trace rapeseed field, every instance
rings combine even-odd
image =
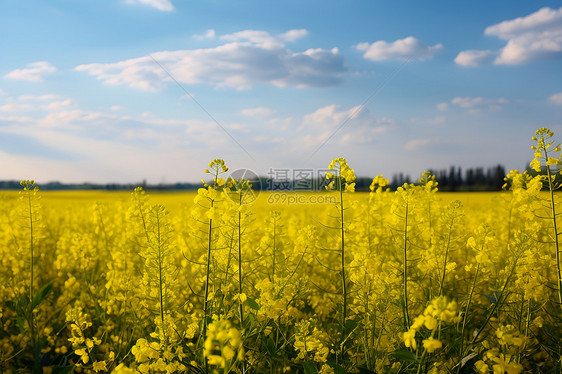
[[[42,192],[33,181],[22,181],[20,193],[3,192],[0,201],[0,372],[5,373],[323,373],[559,373],[562,369],[562,297],[559,213],[554,177],[560,163],[560,147],[552,142],[553,133],[543,128],[533,137],[535,157],[531,165],[538,175],[513,170],[507,175],[503,193],[441,193],[436,178],[426,171],[416,184],[406,184],[391,192],[383,175],[373,178],[370,193],[355,193],[355,172],[343,157],[332,161],[327,176],[327,191],[320,193],[278,193],[254,191],[249,181],[228,179],[228,167],[222,159],[213,160],[205,172],[206,186],[196,192],[148,194],[139,187],[131,192]]]

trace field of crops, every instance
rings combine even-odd
[[[207,186],[193,193],[104,192],[41,192],[32,181],[22,181],[22,191],[0,194],[0,373],[32,372],[37,373],[103,372],[124,373],[474,373],[560,372],[562,328],[560,277],[556,195],[543,191],[558,162],[559,147],[548,145],[549,132],[538,133],[534,167],[539,176],[513,171],[507,176],[504,193],[440,193],[434,177],[424,172],[419,182],[388,191],[388,181],[381,176],[374,178],[370,193],[354,193],[354,172],[343,159],[334,160],[327,192],[319,194],[262,192],[257,198],[246,180],[230,180],[223,160],[214,160],[206,171]]]

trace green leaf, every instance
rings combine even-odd
[[[345,322],[345,328],[344,330],[346,334],[347,334],[353,331],[357,326],[358,325],[357,321],[349,319],[348,318]]]
[[[254,327],[255,323],[255,317],[253,313],[249,313],[247,321],[244,323],[249,327],[249,331],[252,331]]]
[[[315,366],[308,362],[304,362],[303,364],[304,372],[307,374],[317,374],[318,372]]]
[[[359,374],[376,374],[375,372],[367,369],[367,368],[360,367],[358,368],[359,370]]]
[[[400,361],[413,362],[417,361],[415,356],[414,353],[408,350],[396,350],[392,352],[393,356]]]
[[[268,351],[271,355],[275,355],[276,352],[276,348],[274,343],[270,336],[267,340],[266,343],[266,347]]]
[[[67,366],[61,367],[63,366],[57,366],[53,367],[51,373],[54,374],[69,374],[73,372],[74,368],[73,364],[72,366]]]
[[[255,310],[259,310],[260,308],[260,307],[257,303],[257,302],[250,298],[247,298],[246,303],[249,307]]]
[[[484,294],[484,296],[488,299],[491,304],[493,304],[497,303],[497,299],[493,296],[487,295]]]
[[[24,334],[26,330],[25,327],[25,320],[24,316],[18,315],[16,319],[16,321],[18,328],[20,334]]]
[[[48,295],[52,289],[53,283],[54,285],[54,280],[52,280],[44,286],[38,291],[37,292],[34,297],[31,306],[31,310],[33,311]]]
[[[334,373],[337,374],[347,374],[347,372],[344,368],[339,365],[336,364],[334,368]]]

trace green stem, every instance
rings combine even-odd
[[[347,289],[345,267],[345,241],[344,218],[344,212],[343,191],[342,176],[339,177],[340,202],[341,240],[341,269],[343,300],[342,322],[341,331],[341,338],[342,340],[340,346],[341,351],[340,354],[340,358],[343,362],[344,351],[345,337],[345,328],[347,309]]]
[[[516,257],[513,265],[509,275],[505,282],[499,295],[492,309],[488,315],[482,326],[478,331],[470,342],[471,346],[478,338],[482,332],[489,322],[492,316],[495,312],[499,305],[503,297],[508,284],[515,271],[516,265],[518,261],[518,257]]]
[[[202,340],[204,345],[206,338],[207,327],[208,309],[209,282],[210,278],[210,271],[212,243],[212,231],[213,227],[212,225],[213,221],[211,217],[209,220],[208,240],[207,249],[206,274],[206,278],[204,296],[204,318],[202,326]],[[208,373],[208,363],[206,358],[204,356],[205,373]],[[211,210],[214,205],[214,200],[211,200],[210,205]]]
[[[164,340],[164,348],[166,351],[167,345],[166,333],[164,323],[164,313],[165,305],[164,307],[165,299],[164,290],[163,271],[164,263],[163,265],[164,258],[163,260],[162,244],[160,226],[160,209],[156,209],[157,239],[158,256],[159,278],[159,293],[161,326],[162,336]]]
[[[212,219],[209,219],[208,242],[207,252],[206,271],[206,278],[204,296],[204,319],[203,323],[202,332],[203,340],[207,339],[206,338],[206,332],[208,312],[208,297],[209,291],[210,269],[211,258],[212,242]],[[213,206],[213,200],[211,200],[211,209]]]
[[[423,363],[424,363],[427,352],[428,351],[424,349],[422,356],[421,356],[419,364],[417,370],[416,374],[421,374],[422,372]]]
[[[31,345],[32,347],[34,360],[33,361],[33,373],[41,373],[42,371],[40,365],[39,358],[39,354],[37,344],[37,340],[35,328],[34,316],[34,312],[32,307],[33,301],[34,277],[34,246],[33,223],[33,214],[31,193],[28,188],[27,193],[29,214],[30,232],[30,268],[29,291],[29,321],[31,337]]]
[[[558,236],[558,232],[556,218],[556,213],[554,197],[554,190],[552,182],[552,177],[549,165],[547,164],[546,168],[547,172],[547,176],[549,185],[550,198],[550,202],[552,214],[555,246],[556,254],[557,276],[557,283],[559,302],[560,307],[562,308],[562,274],[560,258],[560,252]],[[545,158],[548,162],[548,154],[546,148],[544,148],[544,152]]]
[[[407,270],[407,241],[408,219],[408,202],[406,202],[405,212],[404,235],[403,261],[403,281],[404,303],[404,307],[405,321],[406,329],[408,329],[410,325],[410,320],[408,306],[408,288],[407,279],[408,275]]]
[[[243,280],[242,271],[242,248],[241,250],[242,244],[241,223],[241,219],[242,215],[239,209],[238,214],[238,257],[239,293],[241,296],[243,292],[243,287],[242,278]],[[243,306],[242,300],[239,295],[239,308],[240,319],[241,329],[244,325]],[[242,207],[242,192],[240,192],[239,201],[239,206]]]
[[[273,289],[275,292],[275,275],[276,255],[276,228],[277,220],[274,216],[273,219],[273,236],[272,257],[272,281]]]
[[[445,252],[444,261],[442,272],[442,278],[440,284],[438,296],[441,296],[443,292],[446,273],[446,267],[448,256],[450,246],[450,242],[452,231],[454,219],[454,211],[451,219],[451,223],[449,227],[449,229],[446,248]]]
[[[461,364],[464,353],[463,349],[464,341],[464,334],[467,320],[468,312],[469,312],[472,299],[475,288],[480,267],[480,263],[478,263],[473,281],[464,315],[463,318],[463,322],[461,332],[460,350],[460,354],[457,373],[461,374],[460,373],[462,368]]]

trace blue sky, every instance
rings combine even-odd
[[[34,178],[41,182],[138,182],[144,179],[151,183],[200,180],[207,163],[214,158],[224,158],[231,169],[248,168],[263,176],[272,168],[325,168],[333,158],[343,156],[361,177],[404,172],[416,177],[427,168],[491,166],[500,162],[509,169],[521,169],[531,160],[530,139],[537,127],[549,126],[562,141],[562,7],[556,1],[429,1],[302,1],[82,0],[22,1],[8,0],[0,2],[0,163],[0,179]]]

